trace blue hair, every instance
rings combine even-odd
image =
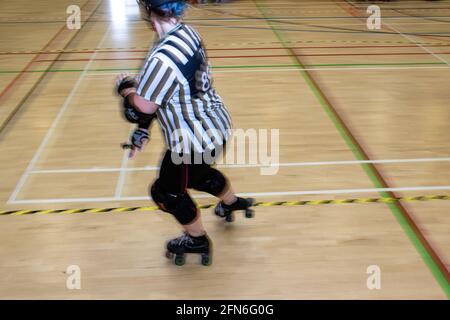
[[[177,17],[181,17],[185,12],[187,8],[187,5],[185,1],[178,1],[180,2],[175,2],[164,4],[159,7],[160,10],[171,12],[173,16]]]

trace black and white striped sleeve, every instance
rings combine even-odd
[[[138,95],[161,106],[165,105],[173,96],[179,87],[178,86],[179,82],[174,71],[167,63],[163,63],[159,58],[152,58],[149,62],[141,77],[137,92]]]

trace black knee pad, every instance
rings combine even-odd
[[[211,167],[210,170],[204,177],[201,181],[194,186],[195,189],[201,191],[206,192],[212,195],[217,196],[221,194],[224,190],[227,185],[227,181],[223,174],[219,171]]]
[[[187,192],[174,194],[167,192],[157,179],[151,187],[150,193],[152,198],[158,206],[162,211],[167,212],[173,215],[177,220],[180,224],[185,225],[189,224],[195,220],[197,215],[197,209],[196,205],[192,199]]]

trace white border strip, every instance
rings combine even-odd
[[[370,160],[360,160],[338,161],[308,162],[297,162],[273,164],[235,164],[229,165],[225,164],[216,166],[219,168],[250,168],[273,167],[279,166],[280,167],[292,167],[315,166],[340,165],[376,164],[410,163],[446,162],[450,161],[450,157],[442,157],[440,158],[427,158],[405,159]],[[159,166],[144,166],[146,167],[124,168],[103,168],[57,169],[39,170],[29,171],[30,174],[80,173],[90,173],[113,172],[119,172],[150,171],[154,171],[159,170]]]

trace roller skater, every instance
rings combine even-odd
[[[129,143],[123,144],[123,148],[130,149],[130,158],[150,140],[149,129],[153,121],[157,119],[161,127],[167,149],[161,162],[159,176],[151,186],[149,192],[152,198],[161,210],[173,215],[183,229],[183,236],[168,241],[166,256],[171,259],[178,265],[184,265],[186,254],[199,254],[203,265],[209,265],[212,260],[212,244],[202,224],[200,213],[188,190],[193,189],[208,193],[222,200],[216,210],[218,215],[229,220],[234,210],[245,210],[247,218],[252,215],[250,208],[252,201],[236,197],[230,183],[221,172],[212,167],[217,158],[223,151],[227,141],[231,134],[231,118],[227,109],[212,85],[211,70],[200,35],[192,28],[181,21],[187,5],[183,0],[138,0],[142,17],[150,23],[151,27],[158,36],[137,79],[124,74],[119,75],[117,79],[117,90],[123,98],[123,114],[127,121],[138,124],[136,130],[132,133]]]

